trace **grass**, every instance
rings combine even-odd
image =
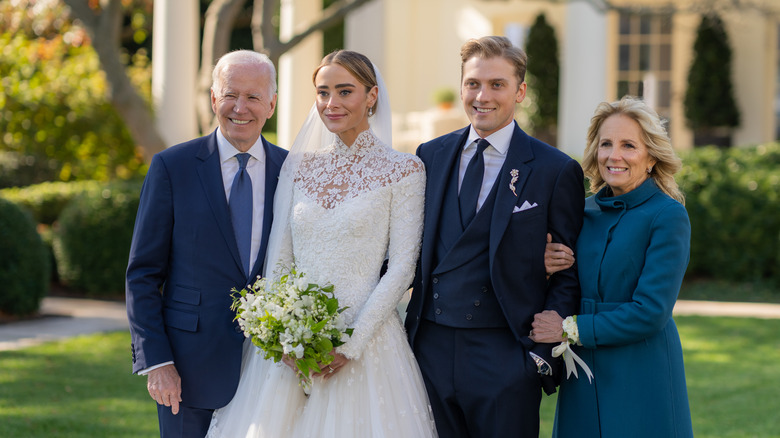
[[[737,438],[780,437],[780,398],[777,394],[780,387],[780,320],[764,320],[745,318],[722,318],[687,316],[675,318],[682,340],[687,382],[694,434],[697,438]],[[541,437],[551,437],[556,395],[543,398],[541,413]]]
[[[129,333],[120,333],[86,336],[16,351],[0,352],[0,437],[153,437],[158,435],[155,405],[146,393],[145,379],[130,374]],[[676,318],[683,343],[689,394],[695,437],[702,438],[780,437],[780,398],[777,393],[780,376],[780,320],[771,320],[685,316]],[[551,436],[556,397],[543,398],[541,437]]]
[[[129,333],[123,332],[115,333],[80,337],[21,350],[0,352],[0,436],[7,438],[16,437],[56,437],[60,438],[107,437],[159,437],[155,406],[145,389],[145,379],[131,374],[131,362]]]
[[[722,280],[702,279],[693,278],[691,279],[686,279],[680,292],[679,299],[688,300],[697,300],[743,302],[780,303],[780,287],[767,282],[749,282],[739,283]]]

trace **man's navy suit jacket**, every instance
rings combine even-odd
[[[548,361],[560,375],[560,363],[551,357],[552,344],[534,344],[528,337],[534,315],[544,310],[555,310],[564,317],[576,312],[579,307],[580,294],[576,266],[557,273],[547,280],[544,263],[546,233],[551,233],[554,241],[574,248],[582,225],[584,205],[583,173],[580,165],[564,153],[526,134],[515,124],[505,163],[496,182],[497,188],[496,199],[489,230],[489,266],[492,285],[504,315],[515,338],[527,348]],[[416,152],[426,166],[427,177],[423,239],[421,253],[405,324],[411,345],[415,347],[415,338],[422,315],[425,296],[430,293],[432,273],[436,268],[434,254],[441,217],[443,200],[452,172],[457,172],[459,156],[470,131],[468,127],[440,137],[421,145]],[[458,269],[459,257],[447,256],[447,270]],[[519,211],[526,201],[535,207]],[[517,170],[517,180],[512,184],[512,169]]]
[[[215,130],[212,134],[174,146],[154,156],[142,188],[129,259],[126,281],[126,299],[132,339],[133,372],[173,360],[181,378],[183,406],[212,409],[224,406],[232,399],[239,380],[243,335],[234,319],[235,314],[231,310],[231,288],[240,289],[251,282],[261,271],[272,220],[273,198],[280,169],[288,152],[262,139],[266,157],[264,214],[261,246],[250,276],[246,276],[242,267],[225,194]]]

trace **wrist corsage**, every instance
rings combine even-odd
[[[570,344],[582,345],[579,340],[579,334],[576,315],[565,318],[562,323],[564,341],[554,348],[552,352],[553,357],[563,356],[564,362],[566,366],[567,376],[567,380],[572,373],[578,378],[578,373],[575,364],[579,364],[585,372],[590,382],[592,382],[593,374],[585,362],[571,349]]]

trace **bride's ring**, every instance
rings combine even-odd
[[[329,373],[333,373],[334,371],[334,369],[332,367],[328,366],[329,370]]]

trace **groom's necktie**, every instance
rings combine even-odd
[[[484,150],[490,145],[488,141],[484,139],[479,139],[477,143],[477,148],[476,152],[470,161],[464,174],[459,195],[460,213],[463,227],[466,228],[472,220],[476,214],[479,194],[481,189],[484,171]]]
[[[229,201],[229,207],[231,215],[232,223],[243,267],[248,277],[250,271],[252,226],[253,197],[252,188],[252,181],[246,169],[247,164],[250,154],[246,153],[240,153],[235,156],[239,163],[239,169],[235,176],[231,189]]]

